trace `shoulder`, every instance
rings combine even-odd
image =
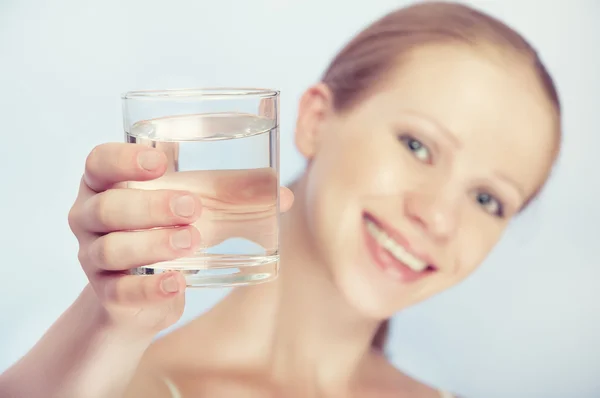
[[[395,367],[382,355],[378,353],[371,353],[361,373],[361,390],[365,389],[361,395],[364,396],[382,398],[396,398],[406,396],[418,398],[454,398],[453,396],[443,397],[438,389],[433,388],[401,371]]]
[[[164,347],[161,341],[157,340],[148,348],[142,357],[124,396],[126,398],[136,398],[140,397],[149,398],[171,398],[173,394],[170,384],[169,371],[177,359],[171,353],[165,352],[168,347]]]
[[[129,398],[145,397],[146,398],[169,398],[173,395],[167,380],[160,373],[143,365],[137,369],[135,374],[127,388],[124,397]]]

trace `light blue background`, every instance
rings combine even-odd
[[[0,202],[2,225],[0,232],[0,370],[6,368],[27,350],[74,299],[86,281],[76,259],[77,245],[67,226],[67,213],[74,199],[86,154],[97,143],[123,140],[119,93],[133,89],[240,85],[281,89],[281,160],[283,181],[290,181],[304,166],[291,140],[297,101],[303,89],[317,80],[332,56],[353,34],[375,18],[406,1],[378,0],[352,2],[340,0],[188,0],[162,1],[0,0],[0,167],[2,179]],[[596,251],[598,245],[600,169],[595,156],[600,146],[598,114],[600,107],[600,2],[593,0],[552,1],[484,0],[470,2],[515,26],[538,47],[556,79],[564,104],[565,143],[563,156],[544,197],[519,220],[481,270],[462,285],[397,316],[388,349],[395,364],[422,379],[473,398],[598,397],[600,393],[600,266]],[[226,291],[190,291],[183,323],[218,301]]]

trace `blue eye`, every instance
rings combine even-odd
[[[412,152],[415,156],[418,159],[425,162],[431,162],[431,154],[429,149],[420,141],[410,136],[405,135],[400,137],[399,136],[399,140],[404,143],[408,150]]]
[[[487,193],[477,193],[476,199],[479,205],[487,212],[495,216],[500,217],[504,217],[504,209],[502,203],[491,195]]]

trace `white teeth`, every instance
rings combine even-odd
[[[367,219],[366,222],[368,232],[378,243],[398,260],[406,265],[415,272],[422,272],[427,268],[428,264],[424,261],[414,256],[410,253],[401,245],[389,236],[374,223]]]

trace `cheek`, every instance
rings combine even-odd
[[[459,280],[464,279],[477,269],[488,256],[499,241],[503,233],[506,229],[506,223],[499,224],[496,220],[485,220],[486,216],[478,215],[474,215],[472,220],[463,220],[457,231],[454,248],[456,266],[456,274]]]
[[[329,151],[321,150],[311,161],[306,173],[306,190],[305,195],[306,211],[305,215],[308,227],[316,246],[322,255],[328,256],[326,253],[331,251],[338,236],[345,218],[345,214],[352,205],[352,200],[350,193],[352,192],[351,181],[346,179],[343,172],[344,168],[339,166],[344,160],[339,151]]]
[[[362,238],[362,211],[368,198],[389,195],[399,186],[399,177],[392,162],[381,158],[381,145],[376,144],[368,132],[354,131],[343,131],[336,137],[333,133],[330,139],[323,141],[319,150],[307,169],[305,198],[306,208],[306,220],[315,244],[321,255],[334,268],[338,267],[337,263],[348,263],[352,258],[340,262],[341,257],[350,256],[348,245],[354,245]]]
[[[363,208],[373,206],[376,202],[378,207],[384,202],[386,206],[393,206],[397,209],[389,209],[388,215],[400,212],[402,208],[402,198],[408,192],[418,190],[420,185],[435,178],[434,173],[416,159],[408,152],[391,132],[383,131],[373,131],[356,129],[344,131],[338,134],[332,134],[322,142],[320,150],[312,160],[307,172],[307,182],[306,201],[308,209],[306,215],[311,231],[320,242],[328,242],[331,250],[333,240],[337,240],[336,244],[343,245],[342,240],[349,234],[344,232],[343,225],[352,229],[361,218]]]
[[[411,190],[430,177],[425,169],[402,145],[392,133],[383,131],[367,131],[347,135],[344,144],[334,149],[336,158],[335,162],[328,166],[333,169],[331,183],[347,191],[349,196],[356,197],[383,197],[403,194],[407,189]]]

